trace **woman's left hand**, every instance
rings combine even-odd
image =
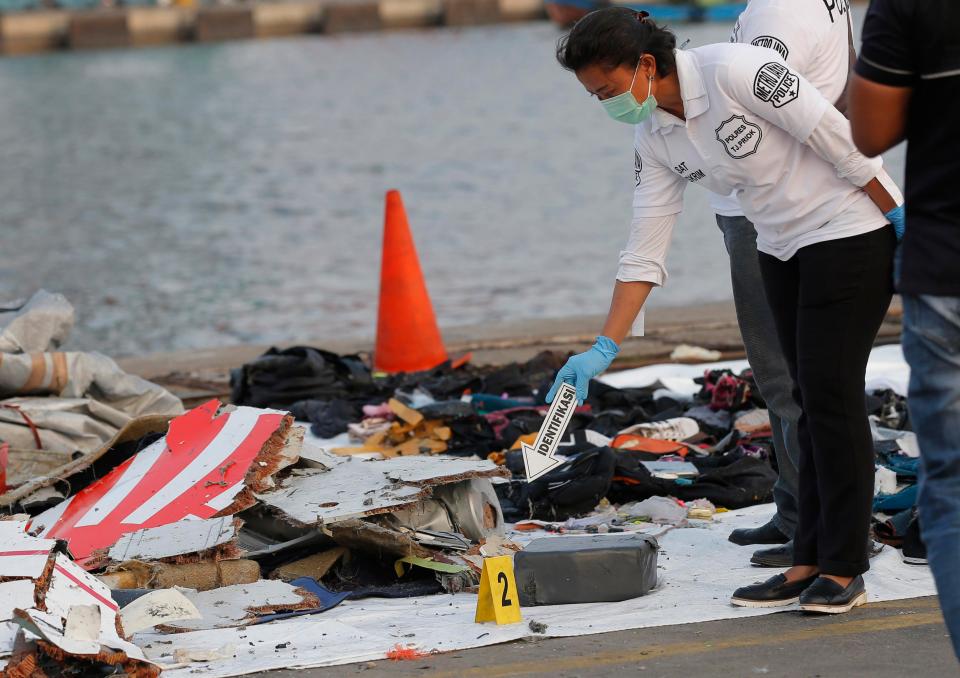
[[[903,239],[905,231],[905,211],[903,205],[900,205],[884,214],[884,215],[894,227],[898,241]]]

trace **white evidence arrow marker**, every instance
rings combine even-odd
[[[549,409],[533,446],[521,443],[523,458],[528,482],[540,477],[561,463],[554,455],[561,439],[576,409],[577,403],[576,390],[574,386],[566,382],[562,382]]]

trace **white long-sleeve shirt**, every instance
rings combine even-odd
[[[838,0],[827,3],[822,0],[752,0],[738,18],[729,42],[755,45],[771,49],[781,56],[792,70],[801,75],[824,95],[829,102],[836,103],[844,91],[848,79],[850,42],[849,9],[848,0]],[[715,213],[728,216],[742,216],[743,212],[735,195],[711,195],[709,202]]]
[[[621,254],[618,281],[648,281],[660,285],[666,280],[665,260],[677,214],[682,210],[682,195],[688,184],[698,184],[718,194],[736,193],[745,215],[754,223],[758,233],[758,250],[786,261],[801,247],[828,240],[854,236],[883,227],[888,221],[860,188],[878,174],[882,161],[865,157],[853,147],[848,122],[817,89],[787,66],[781,57],[768,49],[740,44],[717,44],[674,53],[686,120],[681,120],[661,109],[635,129],[636,164],[633,221],[628,245]]]

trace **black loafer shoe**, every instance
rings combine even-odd
[[[792,540],[780,546],[756,551],[751,558],[750,562],[761,567],[782,568],[788,568],[793,566],[793,544]]]
[[[731,603],[736,606],[758,608],[765,608],[786,606],[798,601],[802,592],[817,580],[817,575],[793,582],[788,582],[783,574],[779,574],[764,582],[740,588],[735,591],[731,599]]]
[[[728,537],[729,541],[742,546],[758,544],[784,544],[790,539],[780,531],[771,521],[759,527],[750,529],[736,529]]]
[[[788,568],[794,565],[793,558],[793,543],[792,539],[781,546],[756,551],[751,558],[751,563],[760,567],[781,568]],[[883,550],[884,545],[869,538],[867,547],[869,558],[873,558]]]
[[[855,607],[863,605],[868,601],[862,576],[856,576],[846,588],[827,578],[820,577],[804,591],[800,595],[800,609],[805,612],[812,612],[830,614],[836,614],[848,612]]]

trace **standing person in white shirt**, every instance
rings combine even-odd
[[[756,251],[757,232],[750,220],[745,217],[736,195],[711,195],[710,201],[729,256],[734,301],[745,350],[760,392],[768,407],[779,476],[772,493],[778,510],[769,522],[757,528],[733,530],[729,540],[740,545],[763,544],[781,544],[754,552],[751,563],[769,567],[788,567],[792,564],[793,538],[798,516],[798,464],[800,453],[798,427],[801,410],[792,393],[792,380],[777,338],[774,322],[763,286]],[[737,21],[730,41],[769,48],[779,54],[793,70],[802,76],[841,111],[845,108],[844,94],[852,60],[852,31],[849,21],[848,0],[751,0]]]
[[[865,364],[891,298],[895,231],[886,215],[896,218],[896,200],[878,179],[882,161],[867,159],[853,147],[848,123],[826,98],[769,49],[739,44],[712,45],[685,51],[676,50],[676,36],[631,9],[614,7],[587,14],[558,44],[557,58],[616,120],[636,125],[635,148],[638,156],[631,237],[622,253],[611,306],[601,335],[592,349],[568,359],[547,399],[551,400],[561,381],[573,383],[584,396],[590,379],[608,368],[652,289],[666,282],[665,260],[686,185],[696,183],[720,195],[736,191],[743,211],[756,227],[762,278],[802,414],[799,421],[800,456],[800,512],[795,538],[793,567],[763,583],[738,589],[731,600],[736,605],[771,607],[800,601],[802,610],[843,613],[867,600],[861,574],[869,568],[866,548],[873,491],[873,446],[863,398]]]

